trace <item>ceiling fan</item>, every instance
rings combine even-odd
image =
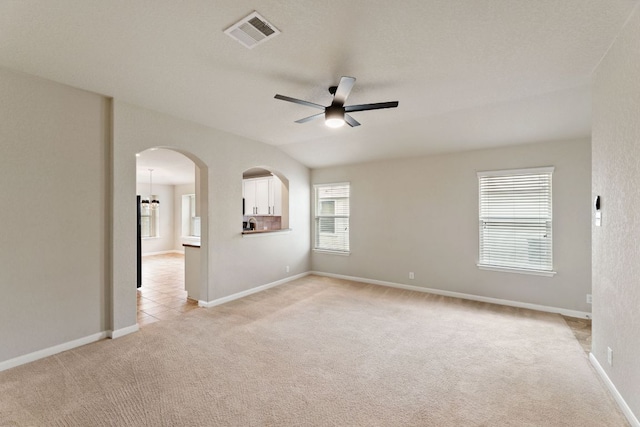
[[[323,116],[325,117],[325,124],[330,127],[335,128],[343,126],[345,122],[352,127],[358,126],[361,124],[347,113],[379,109],[394,108],[398,106],[398,101],[345,106],[344,104],[352,89],[356,79],[353,77],[342,76],[338,86],[330,86],[329,91],[333,96],[333,100],[330,106],[326,107],[318,104],[278,94],[274,95],[276,99],[287,101],[323,110],[323,112],[294,121],[297,123],[305,123]]]

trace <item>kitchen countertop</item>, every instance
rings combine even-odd
[[[245,235],[261,234],[272,233],[287,232],[292,230],[289,228],[285,228],[287,229],[269,230],[243,230],[241,234]]]

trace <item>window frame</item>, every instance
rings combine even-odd
[[[555,167],[546,167],[485,171],[477,172],[478,186],[478,255],[477,268],[484,270],[499,271],[553,277],[556,273],[553,268],[553,174]],[[548,190],[541,187],[533,195],[544,202],[542,212],[539,217],[530,217],[531,210],[523,218],[521,210],[519,216],[503,217],[503,221],[492,221],[496,224],[496,230],[500,229],[500,223],[507,222],[525,224],[516,228],[521,234],[510,242],[503,242],[505,251],[512,251],[514,262],[488,262],[486,254],[483,250],[483,235],[486,236],[486,225],[491,218],[483,214],[483,206],[486,211],[489,207],[486,201],[492,196],[483,192],[483,179],[517,177],[515,176],[532,177],[537,176],[546,176],[545,180],[548,184]],[[540,265],[538,269],[529,263],[525,263],[522,254],[514,255],[518,252],[517,245],[524,246],[524,241],[532,239],[524,235],[526,226],[541,228],[543,221],[545,232],[543,238],[550,239],[537,249],[542,253],[549,253],[545,258],[549,263],[545,265]],[[523,203],[522,198],[515,198],[514,204],[510,209],[523,209],[517,202]],[[494,204],[496,199],[492,199]],[[483,205],[483,196],[485,201]],[[512,236],[516,235],[515,231]]]
[[[182,194],[181,215],[182,222],[181,231],[181,237],[186,238],[201,238],[200,219],[197,215],[196,202],[196,194],[194,193]]]
[[[314,196],[313,213],[314,217],[313,248],[313,252],[327,253],[339,255],[350,255],[350,210],[351,186],[350,182],[338,182],[336,183],[314,184]],[[333,199],[319,200],[319,191],[325,188],[338,187],[347,186],[347,195],[346,199],[347,205],[347,214],[336,214],[337,202],[339,198]],[[318,241],[320,236],[338,236],[337,228],[335,223],[336,219],[346,220],[346,249],[342,249],[335,247],[324,246]],[[320,231],[320,223],[322,219],[333,219],[334,223],[334,233]],[[320,204],[324,201],[334,201],[334,208],[332,214],[322,214]]]
[[[142,240],[155,239],[160,238],[160,230],[159,223],[160,225],[159,213],[160,207],[159,203],[153,210],[148,202],[146,208],[144,203],[141,202],[144,200],[159,200],[158,195],[151,195],[149,199],[141,199],[140,206],[141,235]],[[148,227],[149,235],[145,237],[144,233],[146,226],[143,225],[144,221],[143,218],[148,218]],[[150,233],[153,231],[153,234]]]

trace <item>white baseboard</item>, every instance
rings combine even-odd
[[[590,352],[589,357],[591,362],[595,369],[603,380],[624,414],[632,427],[640,427],[640,422],[619,392],[602,367],[594,355]]]
[[[143,253],[142,255],[143,257],[150,256],[158,255],[171,254],[184,254],[184,252],[179,250],[174,250],[176,249],[172,250],[153,252]]]
[[[107,338],[115,339],[139,330],[139,326],[136,324],[131,326],[113,331],[104,331],[71,341],[40,350],[5,361],[0,362],[0,372],[12,368],[50,356]]]
[[[347,280],[370,284],[385,286],[408,290],[445,296],[482,302],[528,309],[559,314],[571,317],[588,319],[591,318],[591,313],[535,304],[521,302],[480,296],[469,294],[415,286],[377,280],[315,271],[311,271],[310,274]]]
[[[0,363],[0,371],[2,371],[28,363],[50,356],[88,344],[107,338],[110,333],[106,331],[94,334],[58,345],[37,351],[1,362]]]
[[[198,301],[198,305],[201,307],[208,308],[223,304],[234,300],[242,298],[246,296],[266,290],[283,284],[306,276],[311,273],[305,272],[276,281],[263,285],[244,291],[221,298],[210,301]]]
[[[136,332],[139,330],[139,326],[140,325],[136,324],[131,326],[111,331],[108,331],[108,337],[112,339],[116,339],[123,336]]]

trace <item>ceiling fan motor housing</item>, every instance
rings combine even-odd
[[[325,118],[326,120],[334,118],[344,120],[345,108],[342,106],[336,105],[332,105],[325,108]]]

